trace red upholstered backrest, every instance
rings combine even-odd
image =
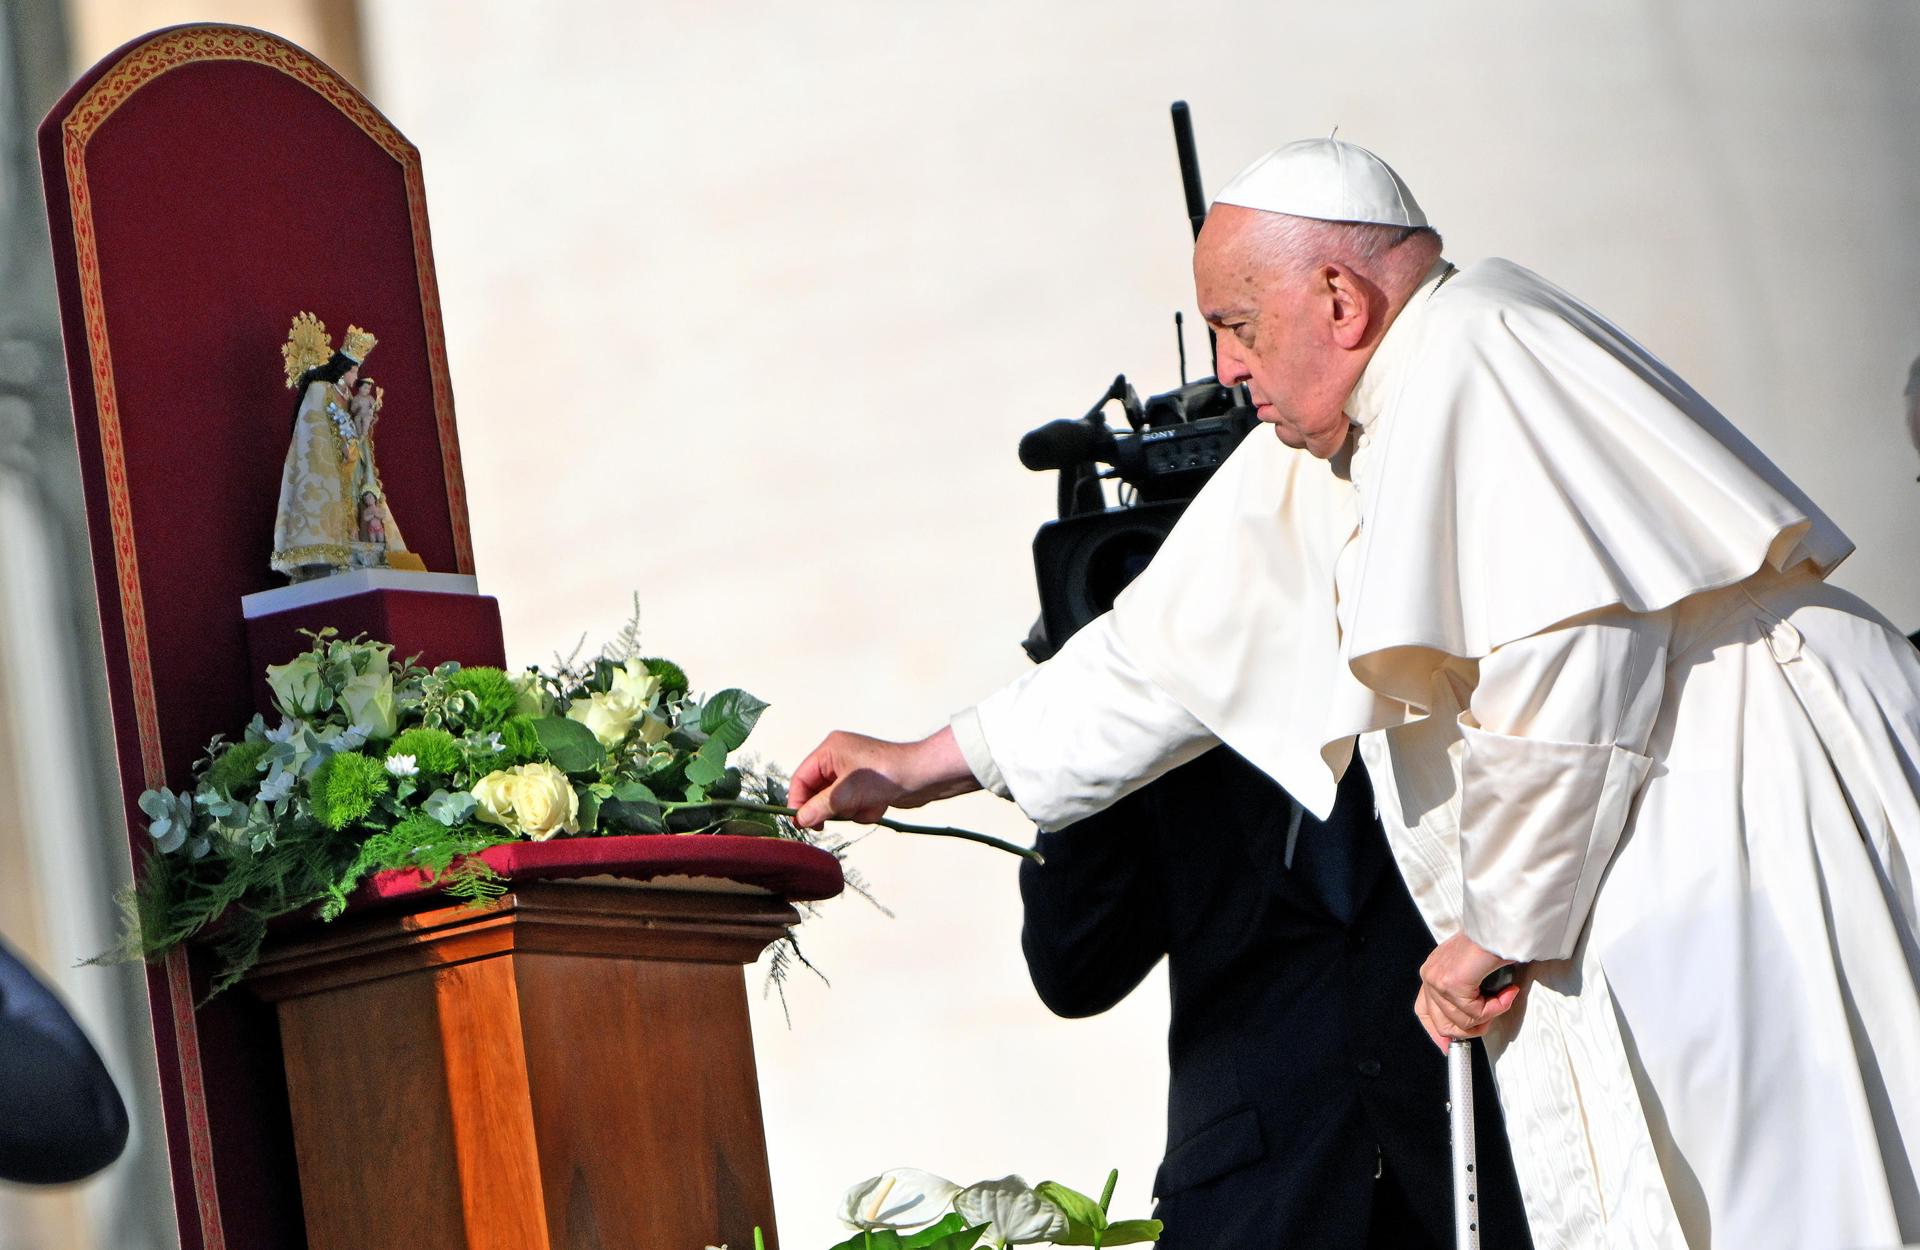
[[[297,396],[285,387],[279,348],[297,311],[316,312],[338,344],[350,321],[380,337],[364,369],[385,388],[379,464],[397,522],[430,571],[473,571],[418,152],[354,88],[310,55],[271,34],[204,24],[161,31],[116,51],[76,82],[41,126],[40,142],[120,758],[130,846],[147,841],[136,797],[148,785],[183,786],[210,735],[238,731],[253,709],[239,596],[281,583],[268,567],[279,479]],[[195,970],[179,957],[149,978],[184,1242],[188,1246],[299,1245],[301,1237],[271,1016],[237,992],[193,1012]]]

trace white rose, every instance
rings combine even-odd
[[[557,832],[578,833],[578,796],[564,773],[545,762],[520,765],[512,770],[512,827],[533,841],[550,840]]]
[[[648,671],[640,660],[629,658],[621,668],[613,671],[610,678],[610,693],[625,694],[638,707],[643,709],[651,705],[660,685],[659,678]]]
[[[469,790],[476,803],[475,814],[480,821],[513,830],[513,792],[516,779],[511,773],[500,769],[482,778]]]
[[[588,699],[574,701],[566,716],[587,726],[605,749],[612,750],[622,742],[643,713],[643,707],[624,692],[613,691],[604,693],[593,693]]]
[[[385,740],[395,736],[398,726],[391,671],[386,668],[371,673],[350,677],[342,689],[338,700],[347,714],[351,727],[360,730],[367,738]]]
[[[540,682],[538,674],[532,671],[524,671],[512,677],[517,696],[513,714],[538,718],[552,714],[552,700]]]

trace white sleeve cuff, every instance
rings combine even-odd
[[[1544,741],[1489,732],[1462,723],[1468,753],[1462,764],[1460,838],[1464,900],[1464,928],[1471,941],[1504,958],[1526,962],[1570,957],[1584,927],[1596,891],[1625,826],[1634,796],[1651,766],[1650,758],[1613,744],[1584,744]]]
[[[954,714],[949,721],[956,742],[970,771],[984,789],[1004,799],[1011,797],[1004,779],[988,747],[977,708],[970,707]]]

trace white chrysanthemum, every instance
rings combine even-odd
[[[416,756],[407,754],[395,754],[385,758],[385,769],[391,775],[397,777],[410,777],[419,775]]]

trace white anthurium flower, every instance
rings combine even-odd
[[[1068,1233],[1069,1222],[1064,1212],[1038,1194],[1019,1176],[1011,1175],[997,1180],[979,1182],[959,1192],[953,1199],[953,1206],[970,1225],[986,1224],[985,1243],[998,1247],[1049,1242]]]
[[[939,1176],[914,1168],[895,1168],[852,1186],[843,1199],[838,1218],[849,1227],[867,1230],[916,1228],[936,1221],[946,1213],[960,1190],[959,1186]]]

